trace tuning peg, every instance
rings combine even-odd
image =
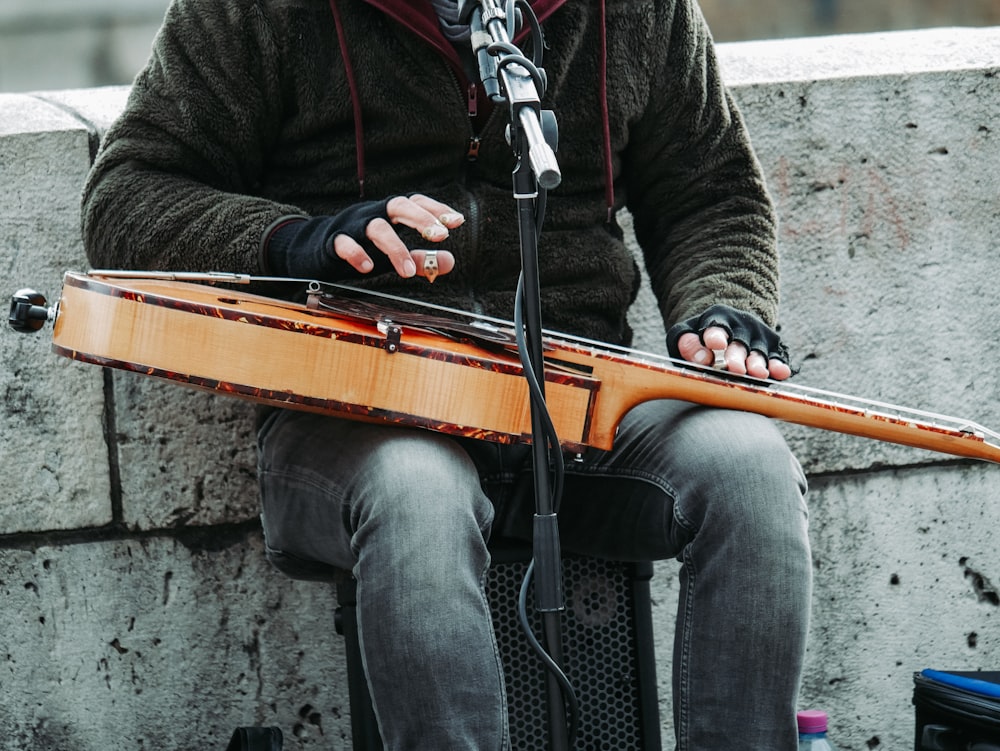
[[[36,291],[29,289],[22,289],[12,295],[9,319],[10,326],[21,333],[29,333],[37,331],[43,327],[46,322],[54,317],[54,309],[46,306],[46,298]]]

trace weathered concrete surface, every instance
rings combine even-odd
[[[0,631],[6,639],[1,652],[4,691],[0,693],[0,748],[56,751],[83,749],[224,749],[234,728],[241,725],[278,725],[289,739],[286,748],[321,749],[349,747],[350,722],[341,709],[348,702],[342,664],[327,654],[317,659],[315,644],[332,642],[334,599],[332,588],[283,580],[268,570],[257,535],[228,530],[170,537],[151,537],[6,550],[0,558]]]
[[[110,374],[51,356],[45,333],[32,338],[3,333],[0,479],[8,490],[0,509],[0,656],[4,656],[0,732],[5,749],[218,748],[236,725],[272,723],[308,735],[301,747],[349,748],[340,643],[331,633],[331,593],[321,585],[291,582],[268,570],[260,552],[250,406],[124,373]],[[998,429],[997,374],[991,339],[1000,311],[993,281],[1000,273],[993,241],[1000,229],[1000,88],[1000,28],[722,46],[721,60],[748,122],[780,214],[783,261],[783,330],[806,385],[962,416]],[[807,428],[786,430],[811,478],[810,508],[816,570],[815,617],[802,701],[830,711],[841,749],[907,749],[912,742],[911,673],[921,668],[996,668],[1000,661],[996,627],[1000,558],[989,541],[999,519],[1000,468]],[[0,96],[0,282],[11,291],[28,284],[57,297],[61,272],[85,265],[78,235],[78,196],[95,140],[119,110],[128,90],[117,88]],[[663,563],[653,582],[665,738],[670,731],[669,677],[675,585],[673,563]],[[634,315],[642,349],[662,349],[662,329],[646,290]],[[307,703],[318,713],[324,734],[308,722]]]
[[[4,333],[0,381],[4,396],[0,414],[0,484],[8,490],[8,501],[0,506],[0,533],[101,526],[111,521],[108,455],[102,434],[103,380],[100,371],[79,368],[49,355],[46,337],[19,337]],[[7,293],[30,285],[48,294],[57,293],[63,270],[81,265],[83,256],[79,241],[78,194],[90,164],[90,135],[77,118],[33,96],[0,95],[0,268]]]
[[[1000,597],[995,585],[1000,567],[995,538],[1000,479],[994,466],[990,472],[974,466],[904,468],[869,474],[814,477],[809,499],[811,534],[815,567],[813,622],[800,705],[828,708],[839,748],[902,750],[913,748],[912,675],[923,668],[975,670],[996,670],[1000,660]]]
[[[150,380],[131,373],[115,373],[117,444],[120,460],[123,523],[131,529],[158,529],[192,525],[200,526],[254,518],[259,512],[258,505],[253,407],[245,403]]]
[[[981,360],[986,322],[1000,322],[995,231],[1000,225],[1000,108],[997,77],[1000,72],[996,30],[951,30],[889,35],[866,35],[774,44],[765,52],[759,42],[724,47],[723,68],[739,87],[738,96],[761,155],[780,216],[783,283],[782,330],[801,369],[800,384],[1000,425],[998,370]],[[795,443],[811,472],[932,460],[932,456],[879,444],[795,430]],[[747,67],[762,81],[748,78]]]

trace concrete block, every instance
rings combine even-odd
[[[1000,495],[1000,474],[995,466],[977,465],[965,467],[932,467],[815,479],[809,494],[810,526],[815,574],[813,620],[800,706],[819,705],[831,714],[839,748],[908,749],[912,745],[914,718],[912,703],[912,673],[927,668],[954,670],[996,670],[1000,660],[1000,558],[995,545],[996,500]]]
[[[995,69],[998,65],[996,44],[1000,34],[1000,27],[979,28],[934,28],[915,31],[898,31],[862,34],[851,34],[717,44],[718,56],[727,85],[737,88],[838,79],[874,79],[906,77],[923,73]]]
[[[5,690],[0,695],[0,733],[5,751],[109,749],[223,749],[236,726],[278,725],[286,736],[285,749],[349,749],[350,726],[342,640],[333,631],[335,599],[331,585],[290,581],[267,566],[257,534],[217,531],[210,535],[164,538],[157,537],[0,551],[0,630],[5,636],[2,660]]]
[[[255,519],[259,513],[259,498],[256,479],[254,406],[246,402],[202,392],[127,372],[115,372],[114,377],[116,404],[116,444],[120,465],[123,522],[131,529],[158,529],[214,524]]]
[[[50,328],[31,336],[20,335],[5,326],[0,354],[0,386],[5,394],[0,414],[0,482],[6,490],[6,502],[0,505],[0,534],[103,526],[111,520],[108,454],[103,432],[104,382],[100,369],[83,369],[50,354]],[[31,286],[56,302],[64,270],[82,266],[83,254],[79,236],[79,191],[90,164],[89,130],[65,112],[35,97],[0,94],[0,183],[3,193],[0,214],[0,286],[7,295]]]
[[[1000,229],[1000,93],[994,79],[1000,70],[1000,29],[841,37],[817,42],[820,51],[796,41],[723,45],[722,58],[736,85],[734,91],[746,118],[779,212],[783,278],[782,332],[802,373],[795,380],[803,385],[971,420],[1000,430],[999,375],[982,357],[986,322],[1000,320],[1000,302],[990,281],[1000,276],[1000,261],[991,241]],[[787,431],[809,472],[933,461],[938,455],[792,427]]]
[[[36,97],[64,109],[92,129],[95,135],[102,136],[113,123],[123,110],[131,89],[129,86],[109,86],[96,88],[54,90],[34,93]]]

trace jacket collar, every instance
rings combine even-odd
[[[436,14],[430,0],[364,0],[369,4],[377,8],[397,21],[436,49],[460,70],[462,66],[457,52],[441,31]],[[540,23],[567,1],[565,0],[533,0],[531,4]]]

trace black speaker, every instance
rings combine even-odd
[[[661,745],[649,583],[653,569],[652,563],[624,563],[584,557],[565,557],[562,564],[566,609],[559,617],[563,639],[563,669],[578,698],[579,716],[573,751],[660,751]],[[549,746],[549,725],[545,669],[522,629],[518,613],[520,591],[528,562],[525,548],[495,548],[487,586],[497,640],[506,676],[512,751],[541,751]],[[353,579],[347,576],[338,579],[338,631],[344,635],[347,653],[354,751],[381,751],[382,747],[361,666],[357,637]],[[536,637],[542,641],[542,617],[534,611],[529,587],[529,622]]]
[[[649,585],[652,563],[623,563],[584,557],[567,557],[562,561],[566,609],[560,615],[563,645],[563,668],[579,702],[579,716],[574,751],[660,751],[661,745]],[[518,614],[518,599],[527,563],[494,550],[494,561],[488,580],[488,595],[506,678],[512,747],[514,751],[542,750],[548,747],[549,729],[545,670],[525,635]],[[536,637],[542,641],[542,617],[530,607],[533,600],[529,587],[529,622]]]

